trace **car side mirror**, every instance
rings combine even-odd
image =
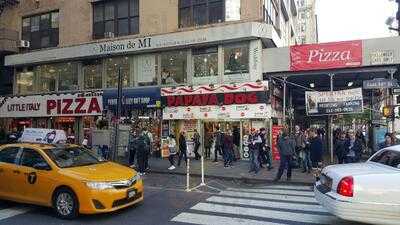
[[[43,163],[38,163],[33,166],[34,169],[40,170],[44,170],[48,171],[52,169],[51,168],[47,163],[41,162]]]

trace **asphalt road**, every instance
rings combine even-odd
[[[41,207],[5,202],[0,202],[0,225],[40,225],[44,224],[55,225],[77,225],[85,224],[108,225],[123,225],[127,224],[144,225],[181,225],[185,224],[238,225],[273,225],[280,224],[301,225],[316,224],[357,225],[353,223],[346,222],[332,216],[315,202],[311,188],[306,186],[296,186],[283,184],[268,186],[264,184],[245,184],[235,181],[229,181],[213,180],[209,182],[211,187],[204,187],[187,192],[185,190],[185,177],[173,175],[159,175],[154,174],[145,176],[145,200],[142,204],[110,214],[82,216],[72,221],[61,220],[55,217],[51,209]],[[199,179],[191,179],[192,187],[199,183]]]

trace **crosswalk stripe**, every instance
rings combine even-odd
[[[26,207],[11,207],[13,208],[9,208],[0,210],[0,221],[8,218],[13,217],[18,215],[23,214],[29,211],[30,211],[30,209]]]
[[[328,224],[336,224],[337,220],[334,216],[321,215],[307,214],[303,213],[285,212],[275,210],[271,210],[251,208],[231,206],[222,205],[209,203],[199,203],[190,209],[195,210],[207,212],[222,213],[236,215],[252,216],[261,218],[274,219],[280,220],[301,222],[305,223]]]
[[[188,223],[192,224],[207,225],[211,224],[214,225],[250,225],[248,224],[255,225],[281,225],[280,223],[276,223],[264,221],[260,221],[248,219],[230,217],[220,216],[208,215],[189,213],[182,213],[180,214],[171,220],[174,222]]]
[[[249,206],[264,207],[282,209],[293,210],[297,210],[322,213],[327,213],[327,211],[321,206],[317,205],[313,205],[294,203],[275,202],[249,199],[235,198],[225,197],[213,196],[207,199],[208,202],[226,204],[242,205]]]
[[[312,197],[293,196],[283,195],[272,194],[258,193],[239,192],[229,191],[222,191],[217,195],[224,196],[238,197],[245,198],[255,198],[273,200],[278,200],[296,202],[315,203],[316,205],[317,201]]]
[[[309,196],[314,197],[314,193],[311,191],[304,191],[286,190],[268,189],[244,189],[228,188],[229,191],[236,191],[251,192],[258,193],[275,194],[292,195],[296,195]]]
[[[275,189],[292,190],[301,190],[312,191],[312,186],[302,186],[298,185],[300,186],[292,185],[272,185],[270,186],[265,186],[260,188],[265,189]]]

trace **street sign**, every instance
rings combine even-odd
[[[372,53],[370,56],[371,61],[371,65],[378,65],[389,64],[393,64],[394,62],[394,50],[380,50]]]
[[[395,88],[399,87],[398,82],[396,79],[391,79],[379,78],[375,78],[377,79],[363,81],[363,88],[366,89],[380,89]]]

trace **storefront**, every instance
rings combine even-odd
[[[200,133],[202,147],[213,138],[214,134],[218,128],[223,132],[232,134],[233,142],[239,149],[241,159],[247,159],[249,156],[246,144],[247,136],[252,128],[258,129],[265,128],[269,130],[271,114],[271,110],[269,102],[268,86],[268,82],[250,82],[233,85],[208,85],[188,87],[166,88],[161,88],[162,103],[164,107],[163,112],[163,139],[171,132],[177,136],[182,131],[185,131],[187,140],[192,140],[195,129]],[[188,142],[191,148],[192,143]]]
[[[4,124],[9,124],[7,128],[8,132],[15,130],[21,131],[27,127],[60,129],[65,130],[70,142],[75,143],[79,143],[83,140],[84,134],[84,130],[95,128],[96,121],[98,116],[102,115],[103,105],[101,92],[88,92],[82,93],[35,95],[16,97],[0,97],[0,117]]]

